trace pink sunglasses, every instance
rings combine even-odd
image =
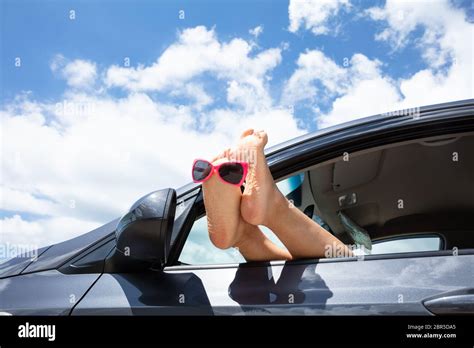
[[[197,183],[206,181],[216,172],[221,180],[226,183],[237,186],[241,186],[245,180],[246,176],[248,172],[248,163],[246,162],[233,161],[229,162],[225,162],[218,165],[214,165],[206,160],[201,159],[197,159],[193,161],[192,171],[192,175],[193,181]]]

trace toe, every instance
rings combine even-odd
[[[232,153],[232,152],[231,148],[227,148],[224,152],[224,157],[226,158],[230,158]]]
[[[214,165],[218,165],[224,163],[229,162],[229,158],[225,157],[221,157],[221,158],[215,160],[211,162]]]
[[[259,139],[263,145],[266,145],[268,141],[268,136],[266,132],[262,130],[259,131],[254,133]]]
[[[252,134],[254,134],[254,129],[250,128],[246,130],[241,134],[240,138],[243,138]]]
[[[230,150],[231,149],[228,149],[224,150],[224,151],[220,153],[212,159],[211,160],[210,162],[213,163],[220,160],[224,158],[226,158],[228,157],[228,153]]]

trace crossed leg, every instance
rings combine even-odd
[[[263,150],[268,140],[265,132],[255,132],[251,128],[242,134],[236,149],[232,150],[228,149],[211,161],[216,164],[232,160],[237,156],[249,162],[249,170],[243,195],[238,187],[224,183],[213,176],[203,184],[204,202],[207,213],[209,235],[212,242],[218,248],[225,249],[232,247],[237,247],[246,260],[289,260],[295,258],[312,258],[324,257],[326,246],[335,247],[350,253],[345,245],[298,209],[293,207],[278,189],[274,182],[267,164]],[[257,226],[264,225],[271,229],[279,238],[288,250],[280,248],[270,241]]]
[[[291,259],[291,255],[288,251],[281,248],[272,243],[258,227],[250,224],[243,219],[240,212],[241,199],[242,195],[240,188],[235,186],[224,183],[213,175],[209,180],[203,183],[204,202],[207,214],[208,231],[211,242],[217,247],[221,249],[226,249],[235,246],[247,261],[286,260]],[[212,161],[213,165],[229,161],[229,149]]]

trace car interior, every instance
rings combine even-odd
[[[307,169],[301,190],[302,202],[299,208],[311,215],[317,215],[331,232],[346,243],[354,243],[351,237],[350,229],[341,222],[339,211],[366,231],[373,242],[383,239],[416,234],[435,234],[440,235],[444,249],[474,247],[474,158],[472,154],[474,147],[474,133],[424,139],[400,143],[345,155]]]
[[[320,163],[303,171],[281,179],[277,184],[280,189],[294,205],[345,243],[352,245],[365,244],[364,254],[375,254],[474,248],[474,141],[474,133],[461,133],[414,140],[373,148],[355,153],[344,153],[340,157]],[[180,258],[183,263],[200,263],[199,254],[209,261],[208,253],[224,252],[217,249],[213,252],[209,249],[213,247],[207,240],[205,216],[194,223]],[[228,262],[243,260],[235,257],[238,253],[231,250],[226,253],[232,256],[224,260]],[[360,240],[361,232],[369,239],[369,245]],[[281,245],[268,229],[264,229],[271,239]],[[216,261],[223,261],[220,257],[216,255]]]

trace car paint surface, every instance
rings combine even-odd
[[[69,315],[73,307],[77,304],[87,291],[98,278],[101,274],[85,274],[65,275],[56,270],[51,270],[0,279],[0,311],[5,314],[20,315]]]
[[[278,263],[230,265],[226,267],[173,267],[157,273],[130,274],[103,274],[93,288],[73,310],[72,315],[106,314],[139,315],[202,314],[227,315],[257,315],[266,314],[289,315],[373,315],[378,314],[401,315],[432,315],[421,303],[424,299],[461,288],[473,288],[474,269],[466,273],[465,264],[474,264],[474,255],[447,256],[373,260],[357,260],[332,262]]]

